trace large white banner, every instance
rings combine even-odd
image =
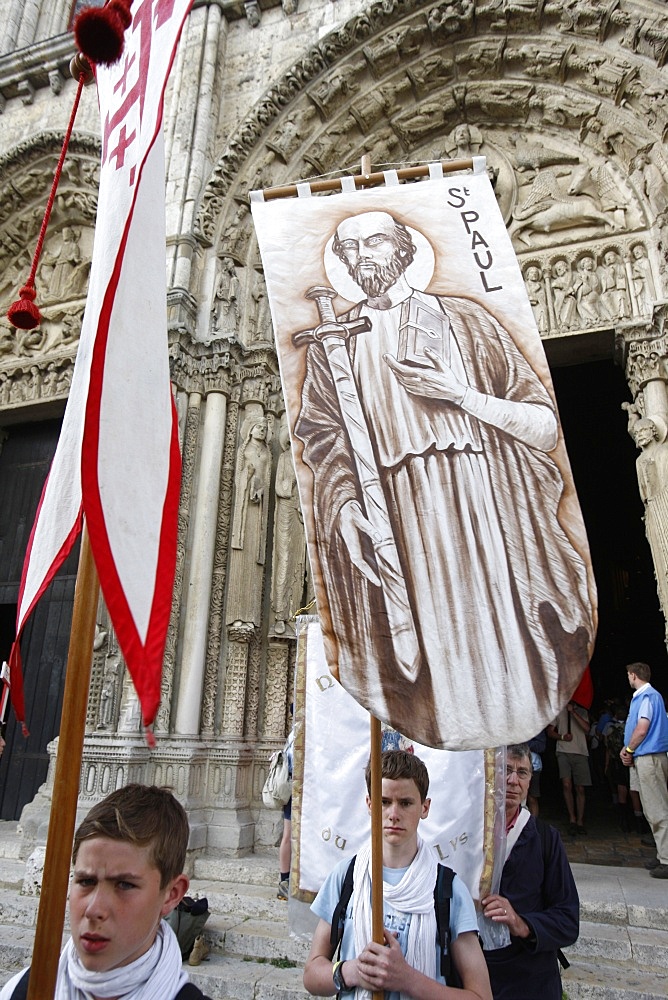
[[[293,859],[291,868],[292,892],[304,900],[316,893],[327,875],[342,858],[351,858],[370,838],[370,819],[366,803],[365,767],[369,758],[370,715],[336,682],[327,666],[319,623],[313,621],[299,627],[299,650],[297,670],[295,768],[293,787]],[[394,732],[385,734],[386,748],[410,749],[425,762],[429,772],[431,807],[428,818],[420,823],[419,834],[434,850],[440,860],[456,871],[465,882],[476,901],[491,890],[495,856],[503,855],[499,845],[504,834],[505,758],[500,757],[500,772],[495,751],[448,752],[425,747]]]
[[[548,366],[519,268],[485,171],[375,189],[312,197],[302,184],[299,198],[251,202],[267,282],[320,619],[330,668],[353,697],[380,719],[428,746],[462,750],[529,739],[551,722],[576,688],[594,646],[595,590],[584,529],[561,432]]]

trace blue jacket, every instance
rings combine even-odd
[[[561,979],[557,955],[558,950],[575,942],[579,933],[579,896],[559,833],[553,827],[547,826],[545,857],[535,819],[531,817],[521,833],[504,866],[499,893],[509,900],[516,911],[530,926],[535,940],[511,937],[511,943],[505,948],[484,952],[488,967],[494,1000],[562,1000]]]
[[[640,707],[645,697],[649,698],[652,705],[652,716],[647,734],[643,740],[634,750],[634,757],[657,753],[663,753],[668,752],[668,719],[662,695],[650,685],[632,698],[625,728],[625,745],[627,746],[638,721]]]

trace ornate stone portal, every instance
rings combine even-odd
[[[197,2],[189,18],[167,97],[168,175],[167,193],[170,354],[183,457],[177,573],[157,726],[158,747],[150,753],[140,732],[137,704],[103,607],[94,657],[82,786],[82,804],[131,777],[173,783],[194,821],[193,847],[240,852],[275,839],[276,820],[261,809],[261,791],[268,754],[286,734],[295,649],[292,615],[308,599],[303,538],[286,444],[280,383],[264,286],[248,206],[248,191],[319,175],[354,171],[367,151],[375,167],[483,153],[518,256],[541,335],[575,357],[584,341],[617,346],[628,375],[647,527],[664,611],[668,611],[664,441],[668,418],[663,300],[668,296],[668,161],[663,145],[668,134],[668,18],[661,0],[407,0],[377,0],[361,11],[355,0],[249,3]],[[0,319],[0,423],[30,415],[67,395],[92,245],[98,148],[83,128],[74,138],[41,269],[44,321],[40,329],[21,336]],[[24,26],[12,36],[34,54],[18,63],[11,45],[0,59],[0,93],[19,143],[1,150],[0,291],[7,300],[27,270],[60,136],[42,131],[41,121],[57,114],[73,86],[56,87],[41,69],[43,47],[52,45],[56,65],[67,65],[61,37],[50,42],[43,18],[29,30],[16,0],[0,0]],[[32,102],[50,88],[53,111],[36,115]],[[56,25],[60,5],[46,0],[40,5]],[[41,797],[26,816],[43,815]],[[250,44],[258,58],[247,64]]]

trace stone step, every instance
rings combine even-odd
[[[18,890],[22,887],[26,868],[25,861],[14,859],[0,858],[0,888],[5,889],[14,889]]]
[[[278,873],[276,851],[273,855],[257,853],[248,857],[238,858],[221,858],[205,856],[196,859],[194,865],[193,881],[198,883],[202,881],[211,881],[219,883],[242,883],[246,885],[261,885],[277,887],[278,883]]]
[[[273,920],[285,922],[286,904],[284,900],[278,900],[276,886],[259,885],[255,884],[201,882],[192,880],[188,895],[193,896],[206,897],[212,915],[232,914],[238,917]]]
[[[30,928],[3,924],[0,927],[0,985],[4,985],[14,974],[29,965],[31,960],[34,938],[34,927]],[[63,937],[63,944],[67,939],[69,934],[65,933]]]
[[[283,967],[283,963],[277,964],[257,962],[213,954],[196,967],[185,966],[192,981],[212,1000],[305,1000],[309,995],[304,989],[302,979],[303,972],[302,967]]]
[[[662,971],[639,969],[635,963],[625,962],[608,962],[602,961],[592,962],[576,959],[567,970],[562,971],[562,983],[566,1000],[664,1000],[668,995],[668,972]]]
[[[635,962],[637,966],[645,969],[668,970],[668,932],[654,929],[603,923],[581,920],[580,925],[580,933],[577,943],[565,950],[569,961],[582,960],[603,960]]]
[[[309,954],[310,942],[290,937],[284,922],[248,920],[237,922],[227,927],[221,936],[218,929],[218,922],[210,918],[205,929],[205,936],[212,944],[215,950],[231,956],[268,960],[285,960],[296,963],[302,968]]]

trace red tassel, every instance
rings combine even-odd
[[[36,291],[34,286],[26,284],[20,290],[19,294],[20,298],[11,305],[8,310],[7,316],[11,324],[16,327],[23,330],[28,330],[33,329],[39,325],[41,321],[41,315],[38,307],[33,303],[36,296]]]
[[[124,33],[133,20],[130,9],[131,0],[110,0],[103,8],[87,8],[77,18],[74,25],[75,40],[79,49],[92,63],[110,65],[118,61],[124,49]]]
[[[40,311],[34,303],[36,296],[35,279],[47,228],[73,127],[83,88],[85,84],[87,75],[85,66],[79,62],[79,82],[68,126],[63,143],[52,186],[39,233],[29,276],[19,293],[20,299],[11,304],[7,314],[10,323],[18,328],[28,330],[37,327],[41,321]]]
[[[152,729],[147,727],[145,730],[145,735],[146,741],[150,749],[154,749],[156,746],[156,739],[154,733]]]

